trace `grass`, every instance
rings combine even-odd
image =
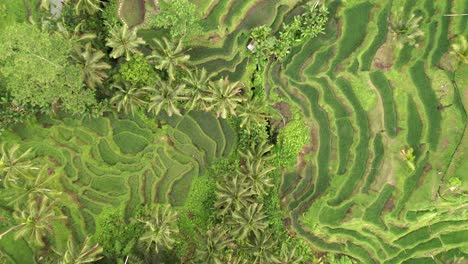
[[[145,0],[119,0],[121,1],[121,5],[120,16],[121,18],[130,28],[138,25],[144,22],[145,14]]]
[[[361,44],[365,37],[366,33],[363,29],[367,27],[369,16],[372,6],[369,2],[364,2],[347,9],[344,13],[344,22],[343,20],[344,28],[343,35],[338,45],[338,51],[334,58],[331,66],[329,70],[330,72],[334,71],[336,67],[340,63],[346,58]]]
[[[5,0],[0,4],[0,8],[2,15],[0,15],[0,29],[1,29],[16,22],[26,22],[27,20],[28,15],[27,6],[25,6],[25,1],[11,0]]]
[[[397,119],[395,105],[393,99],[393,95],[392,88],[390,84],[383,73],[379,71],[375,71],[370,74],[370,78],[380,95],[382,101],[384,112],[384,118],[385,126],[387,134],[394,138],[397,134]]]
[[[382,211],[384,207],[387,202],[391,197],[394,190],[394,186],[387,184],[382,188],[377,198],[375,200],[366,210],[363,216],[363,220],[370,222],[382,228],[383,229],[385,229],[385,226],[381,218]]]
[[[306,154],[304,168],[299,171],[284,169],[280,191],[285,217],[291,220],[290,231],[309,242],[315,249],[352,256],[360,263],[432,263],[429,253],[439,260],[464,254],[461,249],[466,246],[466,223],[450,213],[438,215],[439,221],[426,220],[438,210],[417,210],[439,204],[433,189],[450,176],[462,177],[465,167],[463,149],[455,150],[462,132],[451,127],[453,122],[462,127],[465,122],[463,104],[466,67],[446,76],[457,84],[459,93],[454,96],[451,91],[441,102],[439,88],[441,81],[433,67],[440,62],[449,46],[449,36],[466,33],[466,17],[447,18],[441,15],[450,12],[466,13],[468,5],[457,1],[440,2],[427,0],[416,2],[397,0],[385,2],[348,0],[328,3],[330,15],[325,34],[297,45],[282,63],[272,62],[264,78],[271,91],[277,88],[284,94],[280,99],[297,105],[314,132],[311,151]],[[202,175],[211,160],[228,156],[237,144],[236,133],[227,120],[217,120],[211,115],[196,112],[182,118],[163,118],[171,127],[166,132],[147,126],[144,119],[129,117],[117,118],[114,113],[106,113],[111,117],[75,119],[67,117],[37,120],[52,125],[47,129],[31,120],[14,129],[12,138],[36,147],[35,154],[57,160],[58,165],[50,161],[51,166],[63,173],[59,183],[66,192],[63,211],[70,217],[69,231],[82,239],[85,230],[94,230],[95,214],[105,207],[124,205],[128,216],[140,202],[167,202],[184,209],[186,234],[194,234],[195,224],[205,229],[210,217],[205,207],[214,201],[214,184]],[[245,48],[252,27],[267,23],[278,31],[282,22],[291,20],[297,9],[294,1],[243,1],[223,0],[215,1],[193,0],[201,10],[207,13],[203,23],[207,33],[188,49],[193,63],[232,80],[249,80],[245,68],[251,66]],[[372,64],[379,48],[384,44],[394,44],[388,36],[388,16],[401,7],[406,17],[414,11],[425,16],[420,28],[426,33],[419,47],[404,46],[394,51],[394,58],[389,69],[374,68]],[[407,168],[398,152],[407,146],[416,149],[416,171]],[[137,21],[143,13],[137,8],[129,8],[131,1],[125,0],[125,19]],[[139,32],[147,38],[165,33],[148,30]],[[438,111],[439,103],[453,103],[449,110]],[[8,12],[8,18],[23,19],[14,12]],[[7,8],[21,10],[20,1]],[[68,195],[76,191],[78,203]],[[442,148],[444,140],[449,140],[449,147]],[[22,259],[14,259],[18,263],[29,263]],[[451,162],[451,169],[443,169]],[[378,95],[381,105],[376,105]]]
[[[187,134],[191,139],[194,145],[199,149],[204,151],[208,162],[212,162],[212,158],[216,156],[216,142],[205,134],[198,124],[192,119],[189,117],[185,117],[177,126],[177,128]]]
[[[373,143],[373,147],[374,158],[372,162],[369,174],[367,176],[364,187],[362,188],[362,192],[364,193],[368,193],[370,188],[371,188],[372,184],[379,173],[382,162],[383,161],[385,148],[382,139],[382,134],[378,133],[375,137]]]
[[[125,154],[131,154],[131,153],[135,154],[141,152],[148,145],[148,141],[145,138],[132,133],[133,132],[121,132],[123,133],[115,134],[113,137],[114,142],[119,146],[121,152]]]
[[[190,190],[191,183],[208,164],[200,161],[204,159],[206,151],[211,156],[209,160],[224,153],[228,155],[231,151],[235,142],[235,134],[228,123],[211,118],[204,119],[200,126],[191,119],[187,119],[189,125],[184,132],[174,128],[175,134],[181,135],[187,149],[193,149],[193,153],[184,152],[169,146],[165,140],[160,140],[161,132],[152,133],[151,128],[135,118],[117,119],[113,113],[109,113],[107,117],[97,118],[71,119],[65,116],[61,118],[50,119],[38,117],[39,123],[27,122],[15,129],[22,135],[8,138],[27,141],[29,146],[34,147],[34,156],[51,160],[46,163],[59,174],[57,186],[64,194],[60,201],[64,214],[68,216],[69,225],[60,228],[62,232],[75,234],[80,239],[84,239],[84,233],[92,234],[95,229],[95,218],[104,208],[124,206],[128,217],[141,202],[167,201],[182,207]],[[197,141],[202,150],[195,147],[190,138],[185,133],[194,128],[190,125],[196,125],[200,137]],[[22,257],[29,252],[24,248],[24,254],[11,253],[16,263],[30,263]],[[219,141],[220,149],[216,152],[216,144],[212,137]],[[205,142],[211,142],[211,149],[207,150]],[[165,198],[162,200],[155,200],[154,198],[161,195]],[[0,241],[0,247],[3,251],[4,247]],[[202,131],[209,131],[209,136]]]
[[[434,150],[436,149],[438,144],[440,132],[440,125],[441,115],[438,109],[438,100],[435,93],[433,89],[428,89],[428,87],[431,87],[431,83],[428,77],[425,72],[424,67],[424,61],[418,61],[414,66],[410,68],[410,74],[413,81],[417,89],[418,94],[423,102],[424,108],[427,118],[431,122],[428,122],[428,127],[426,133],[426,139],[429,144],[431,149]]]
[[[387,19],[390,13],[391,7],[391,2],[388,2],[385,6],[380,12],[378,16],[376,25],[378,29],[378,32],[373,41],[367,48],[361,57],[361,61],[360,70],[362,71],[366,71],[370,70],[373,58],[381,45],[385,42],[387,38],[388,28],[387,23],[388,23]]]
[[[423,125],[415,103],[413,99],[410,97],[408,97],[407,102],[407,112],[408,116],[407,121],[407,137],[406,141],[408,142],[409,146],[415,148],[418,146],[422,136],[422,129]]]
[[[203,129],[206,134],[215,141],[217,145],[216,156],[221,156],[226,144],[222,129],[220,125],[213,114],[204,112],[192,112],[190,115]]]

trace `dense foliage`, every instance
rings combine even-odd
[[[151,24],[153,26],[168,29],[172,38],[176,39],[181,38],[188,40],[192,37],[201,34],[202,30],[200,23],[201,15],[195,4],[188,0],[159,0],[160,13],[152,17]]]
[[[0,4],[0,200],[0,263],[269,263],[401,263],[420,253],[414,262],[439,261],[450,263],[465,258],[466,212],[466,183],[464,157],[465,129],[454,121],[465,120],[463,89],[468,47],[465,35],[459,32],[445,40],[446,23],[431,23],[428,28],[437,29],[438,39],[422,37],[429,32],[422,27],[435,5],[429,1],[420,9],[393,11],[391,1],[378,15],[378,26],[372,24],[369,40],[359,26],[370,24],[372,2],[334,1],[330,2],[218,1],[165,0],[137,2],[146,8],[137,26],[128,26],[121,16],[123,0],[68,0],[58,9],[51,0],[6,1]],[[440,134],[441,120],[453,122],[453,133]],[[399,67],[408,63],[409,79]],[[436,68],[437,75],[430,75],[427,68]],[[411,92],[401,89],[412,82]],[[404,61],[412,54],[420,59]],[[353,51],[362,45],[366,51]],[[419,187],[427,192],[412,192]],[[389,70],[395,64],[400,71]],[[278,17],[265,18],[275,12]]]
[[[72,43],[58,34],[43,32],[34,25],[22,24],[15,24],[4,29],[1,37],[0,57],[2,68],[1,73],[4,78],[5,88],[12,97],[23,105],[38,107],[45,111],[51,111],[55,105],[60,105],[72,113],[81,113],[96,103],[93,91],[84,89],[80,68],[69,60],[72,50]]]
[[[298,44],[309,38],[313,38],[324,33],[324,29],[325,25],[328,20],[327,14],[328,14],[327,8],[323,5],[319,5],[319,2],[308,1],[303,7],[305,11],[300,15],[294,16],[292,23],[283,23],[279,36],[272,36],[272,30],[267,25],[263,25],[252,30],[251,36],[254,46],[253,51],[259,61],[264,60],[272,56],[281,61],[289,54],[293,46]]]

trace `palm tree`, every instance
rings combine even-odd
[[[237,107],[243,100],[240,94],[242,90],[238,82],[230,83],[227,78],[217,80],[216,82],[209,82],[208,95],[203,97],[203,101],[204,100],[210,104],[206,109],[208,111],[215,110],[217,117],[226,118],[228,114],[236,115],[235,111]]]
[[[117,107],[117,111],[123,111],[125,114],[134,113],[136,107],[141,107],[146,103],[144,99],[146,95],[146,93],[143,89],[132,87],[129,84],[126,83],[122,84],[114,84],[113,86],[116,90],[116,91],[110,101],[110,105],[114,105]]]
[[[283,243],[281,247],[279,261],[279,263],[298,264],[303,263],[303,257],[299,254],[298,254],[296,250],[298,248],[294,247],[291,250],[291,248],[287,243]]]
[[[183,80],[187,86],[188,90],[190,93],[190,98],[186,105],[187,110],[191,110],[198,106],[198,108],[203,110],[207,108],[207,102],[204,102],[202,92],[208,90],[208,84],[210,80],[213,76],[213,74],[208,74],[205,68],[200,69],[195,67],[195,70],[189,69],[186,70],[186,74],[183,78]]]
[[[63,22],[59,22],[56,24],[57,28],[55,32],[59,34],[64,38],[70,40],[74,45],[76,50],[77,47],[78,48],[82,47],[84,41],[89,41],[94,39],[98,36],[94,33],[83,33],[83,32],[82,28],[84,24],[83,21],[79,23],[78,23],[72,31],[66,28]]]
[[[170,117],[174,114],[181,116],[182,115],[179,109],[179,104],[184,101],[188,100],[187,92],[185,88],[185,84],[176,84],[174,85],[171,81],[167,82],[159,80],[158,81],[155,87],[147,87],[143,88],[148,92],[150,96],[148,112],[152,111],[156,116],[162,111],[160,110],[165,110]]]
[[[264,195],[268,194],[267,189],[274,186],[271,176],[270,178],[268,174],[276,168],[269,166],[262,160],[253,161],[249,159],[247,159],[241,169],[237,172],[247,177],[250,181],[248,182],[251,187],[253,192],[257,195]]]
[[[253,203],[255,201],[252,197],[254,193],[248,185],[244,177],[240,175],[236,175],[232,177],[225,177],[223,183],[217,183],[217,189],[216,193],[217,199],[215,203],[215,207],[219,210],[219,215],[224,215],[228,212],[241,209],[248,206],[249,203]]]
[[[162,206],[154,206],[151,208],[149,217],[146,217],[138,219],[137,220],[144,224],[144,234],[140,237],[140,241],[146,244],[146,249],[149,251],[153,245],[157,254],[159,252],[159,248],[163,247],[165,248],[172,249],[173,244],[175,243],[174,234],[178,233],[178,228],[172,224],[177,220],[177,212],[173,212],[167,204],[163,209]]]
[[[70,237],[67,244],[67,248],[64,254],[60,254],[64,258],[58,263],[63,264],[77,264],[92,263],[104,257],[100,256],[103,251],[103,247],[100,247],[98,243],[92,244],[90,238],[91,237],[87,237],[80,248],[75,244],[74,239]]]
[[[41,247],[44,246],[44,237],[47,235],[52,233],[52,222],[66,218],[65,216],[57,215],[54,210],[55,206],[55,202],[49,202],[48,196],[44,196],[32,200],[29,202],[27,211],[16,208],[12,217],[19,223],[0,234],[0,240],[5,235],[16,229],[15,234],[15,239],[19,239],[24,237],[29,236],[28,241],[32,242]]]
[[[251,161],[255,161],[262,160],[267,161],[272,159],[276,156],[275,155],[270,153],[273,147],[274,146],[270,144],[269,145],[268,140],[263,140],[259,142],[252,142],[252,143],[245,153],[239,152],[240,156],[245,159],[250,159]]]
[[[411,148],[405,148],[400,151],[400,153],[403,159],[413,172],[415,169],[415,160],[414,149],[410,147]]]
[[[48,187],[49,183],[56,178],[58,174],[50,175],[46,172],[46,166],[34,177],[23,178],[21,183],[10,186],[6,189],[2,191],[1,196],[5,198],[9,202],[8,205],[12,205],[18,207],[24,207],[24,204],[29,200],[34,199],[38,197],[47,196],[50,198],[54,198],[62,193]]]
[[[254,236],[259,237],[264,230],[268,227],[268,223],[265,221],[267,217],[263,211],[263,204],[258,203],[254,203],[249,205],[242,210],[237,210],[232,213],[232,219],[230,219],[230,223],[234,226],[233,233],[241,240],[246,238],[251,234],[256,235]]]
[[[169,41],[167,38],[163,37],[161,41],[157,39],[152,39],[156,44],[156,48],[148,58],[153,60],[155,64],[156,69],[163,70],[167,70],[170,79],[175,80],[175,74],[176,68],[186,68],[185,65],[189,62],[190,56],[184,53],[184,48],[181,39],[176,42]]]
[[[266,107],[264,100],[256,99],[249,99],[243,106],[242,104],[239,111],[239,115],[242,121],[240,125],[241,128],[247,128],[248,133],[252,127],[256,125],[261,125],[265,123],[265,118],[269,116],[264,114]]]
[[[112,27],[110,31],[110,37],[107,38],[106,47],[107,45],[113,49],[109,56],[116,59],[124,55],[127,61],[131,59],[131,54],[141,54],[137,47],[146,43],[143,39],[137,36],[136,30],[129,30],[127,25],[124,24],[121,28],[116,26]]]
[[[400,45],[407,43],[412,46],[418,47],[417,41],[419,37],[423,37],[424,33],[421,29],[421,25],[422,17],[420,16],[416,17],[414,13],[408,18],[410,19],[405,19],[405,16],[403,14],[403,9],[401,8],[399,13],[397,13],[392,16],[391,26],[391,32],[393,33],[394,37]]]
[[[218,225],[213,228],[209,229],[206,234],[201,240],[203,240],[203,248],[197,248],[197,255],[200,263],[213,264],[221,264],[225,263],[225,255],[226,251],[230,246],[234,240],[227,238],[227,229],[226,229],[219,225]]]
[[[461,63],[468,64],[468,42],[465,36],[459,35],[451,45],[451,47],[450,54],[451,54],[457,58],[457,60],[461,62]]]
[[[259,236],[254,236],[253,242],[249,242],[249,247],[252,249],[253,255],[255,258],[254,263],[266,264],[267,263],[286,263],[291,264],[288,262],[281,262],[275,257],[277,241],[273,239],[271,233],[262,232]]]
[[[74,7],[76,15],[79,15],[83,13],[90,14],[90,15],[94,14],[98,11],[101,11],[102,9],[100,7],[102,1],[100,0],[75,0],[75,4]]]
[[[33,170],[37,170],[38,168],[34,166],[32,162],[26,158],[31,153],[32,149],[30,148],[20,154],[18,152],[20,146],[17,144],[15,144],[9,149],[6,148],[6,144],[2,144],[0,151],[0,175],[2,179],[4,187],[7,188],[13,184],[17,183],[21,178],[29,177],[29,172]]]
[[[226,256],[226,262],[224,263],[235,264],[246,264],[250,263],[250,261],[246,259],[246,257],[242,255],[237,255],[233,252]]]
[[[105,62],[101,61],[105,55],[102,51],[93,49],[91,43],[87,43],[84,48],[85,49],[80,48],[76,49],[75,55],[71,55],[81,67],[82,75],[83,79],[88,87],[94,89],[97,85],[101,85],[104,79],[108,77],[106,71],[112,67]]]

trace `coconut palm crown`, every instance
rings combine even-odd
[[[110,52],[110,57],[116,59],[122,56],[125,56],[126,60],[130,60],[132,54],[142,54],[138,49],[139,45],[144,45],[146,42],[142,38],[137,36],[136,30],[130,30],[127,25],[124,24],[122,27],[114,26],[110,31],[110,35],[107,39],[106,45],[113,49],[111,53]]]
[[[104,79],[108,77],[106,71],[112,67],[102,60],[105,55],[102,51],[96,50],[92,47],[91,43],[87,43],[83,49],[80,48],[76,50],[75,54],[72,56],[81,67],[82,75],[83,79],[88,87],[93,89],[97,86],[102,84]]]
[[[217,116],[226,119],[229,114],[236,116],[236,109],[244,100],[241,95],[242,89],[238,81],[233,83],[229,82],[227,78],[226,78],[213,82],[209,82],[209,90],[207,91],[208,95],[207,95],[202,98],[209,104],[206,109],[208,111],[214,110]]]

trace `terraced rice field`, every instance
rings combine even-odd
[[[223,120],[217,120],[212,114],[195,112],[177,120],[165,131],[157,128],[156,121],[143,120],[137,117],[119,117],[118,114],[109,112],[106,117],[92,119],[88,118],[78,119],[60,115],[56,119],[42,118],[34,125],[28,123],[14,128],[16,139],[27,147],[33,147],[36,157],[45,157],[48,169],[51,173],[59,175],[57,184],[62,192],[58,199],[63,212],[68,218],[65,224],[66,232],[71,232],[81,239],[87,234],[95,233],[97,216],[107,207],[123,208],[129,215],[138,204],[168,203],[176,207],[183,206],[190,192],[192,180],[203,172],[214,158],[226,156],[230,153],[236,140],[232,127]]]
[[[279,89],[301,108],[310,125],[313,145],[305,168],[285,173],[281,190],[282,205],[286,216],[292,221],[291,230],[307,240],[315,249],[347,254],[362,263],[435,263],[434,257],[440,259],[447,255],[467,256],[468,228],[467,203],[457,209],[439,196],[440,185],[451,176],[461,177],[466,182],[466,172],[455,174],[448,171],[464,133],[466,125],[466,95],[459,91],[461,79],[444,70],[450,37],[467,33],[466,17],[451,18],[443,15],[447,13],[466,13],[468,6],[466,1],[443,1],[423,0],[410,2],[396,1],[327,1],[330,17],[325,34],[296,46],[285,61],[270,63],[265,74],[267,89]],[[276,31],[283,21],[289,21],[294,13],[293,6],[300,1],[282,1],[262,0],[248,1],[220,0],[206,6],[206,24],[211,26],[208,40],[191,49],[190,54],[196,64],[235,80],[244,78],[249,29],[267,23]],[[388,23],[390,15],[401,7],[404,14],[416,13],[423,16],[422,28],[426,36],[417,48],[406,45],[398,49],[393,45]],[[416,168],[413,172],[401,158],[400,150],[414,147],[416,158]]]

